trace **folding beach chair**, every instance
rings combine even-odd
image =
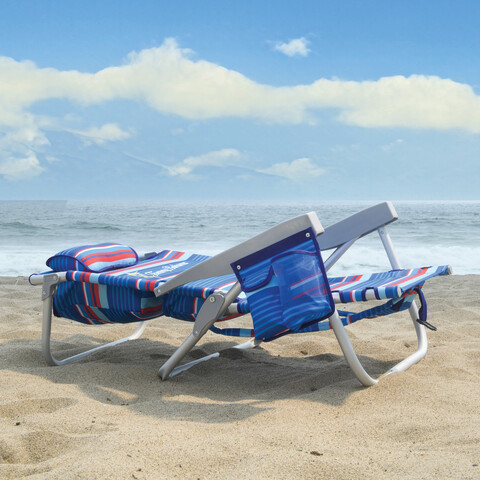
[[[282,223],[232,248],[212,257],[169,250],[148,254],[141,258],[129,246],[106,244],[77,247],[58,253],[46,262],[52,272],[30,276],[30,283],[42,286],[43,313],[42,344],[45,359],[49,365],[61,365],[73,362],[100,350],[140,337],[144,330],[146,321],[163,315],[193,322],[193,331],[159,370],[160,378],[166,379],[220,354],[213,354],[179,366],[180,362],[208,330],[226,335],[251,337],[249,341],[234,348],[250,348],[287,334],[315,332],[332,328],[348,363],[362,384],[368,386],[377,382],[364,370],[343,327],[364,318],[375,318],[408,309],[413,321],[418,341],[417,351],[390,369],[387,374],[405,370],[424,357],[427,351],[426,327],[434,329],[426,320],[426,304],[421,288],[428,278],[451,273],[448,266],[401,269],[385,226],[398,218],[393,205],[385,202],[362,211],[324,230],[314,211]],[[103,324],[141,322],[132,335],[61,360],[54,359],[50,346],[52,310],[55,316],[67,318],[88,324]],[[325,274],[358,239],[377,230],[393,270],[374,274],[329,278]],[[248,313],[252,316],[253,328],[219,328],[222,322]],[[336,305],[371,300],[384,301],[359,313],[337,310]],[[334,251],[323,263],[322,252]],[[418,309],[414,301],[418,296],[422,307]]]

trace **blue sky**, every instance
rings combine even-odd
[[[232,2],[208,1],[0,1],[0,199],[105,199],[250,201],[397,200],[480,200],[480,57],[480,4],[476,1],[254,1]]]

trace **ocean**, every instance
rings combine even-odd
[[[312,210],[316,211],[324,227],[332,224],[377,202],[333,202],[313,204],[239,204],[134,202],[40,201],[0,201],[0,276],[26,276],[32,273],[46,271],[45,260],[57,252],[73,246],[106,242],[117,242],[131,246],[140,253],[170,249],[213,255],[255,235],[282,221]],[[480,274],[480,202],[393,202],[400,219],[387,227],[403,267],[451,264],[454,274]],[[357,242],[331,271],[332,275],[365,273],[389,269],[389,264],[378,235],[372,234]]]

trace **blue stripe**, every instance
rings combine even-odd
[[[86,323],[90,323],[82,315],[89,317],[84,305],[95,308],[96,315],[105,321],[110,321],[122,323],[134,322],[144,318],[153,318],[162,314],[189,321],[193,320],[203,304],[205,298],[221,287],[237,280],[236,276],[232,274],[189,283],[158,299],[151,291],[151,285],[157,285],[203,261],[209,257],[202,255],[184,255],[176,259],[181,252],[165,250],[159,254],[132,267],[101,273],[90,273],[89,284],[98,284],[100,305],[96,305],[90,287],[94,286],[86,283],[86,303],[81,280],[85,273],[77,271],[68,271],[67,278],[72,281],[60,284],[54,299],[54,314]],[[336,287],[341,283],[346,283],[353,280],[354,276],[328,279],[329,284],[340,293],[341,300],[347,303],[351,302],[350,296],[353,295],[355,301],[362,301],[368,289],[374,289],[377,299],[396,299],[397,288],[387,285],[393,281],[400,281],[399,287],[402,293],[421,285],[432,276],[448,274],[448,266],[430,267],[422,277],[416,278],[421,269],[415,268],[407,275],[408,270],[397,270],[362,276],[359,281],[352,286]],[[292,333],[292,329],[281,319],[287,311],[286,318],[288,324],[288,306],[282,305],[277,278],[273,276],[267,286],[261,288],[263,300],[255,295],[249,295],[247,299],[238,299],[238,313],[245,314],[259,308],[261,320],[255,327],[256,338],[274,336],[286,328]],[[322,330],[329,327],[328,321],[319,321],[315,314],[307,309],[303,314],[302,325],[298,327],[298,332]],[[270,259],[265,259],[250,266],[252,274],[248,281],[249,285],[262,282],[266,278],[265,271],[270,268]],[[358,314],[348,316],[346,322],[350,323],[366,316],[391,313],[389,307],[379,306],[376,311],[370,309]],[[299,249],[314,253],[316,249],[314,241],[302,239],[302,243],[290,246],[289,251]],[[307,279],[298,286],[299,292],[315,287],[313,280]],[[103,323],[93,318],[88,318],[93,323]],[[149,308],[153,308],[153,313],[144,312]],[[246,268],[239,271],[245,274]],[[313,321],[313,325],[304,325]],[[225,329],[231,332],[236,329]],[[296,312],[292,310],[294,317]]]

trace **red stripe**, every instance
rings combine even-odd
[[[91,306],[97,307],[94,289],[94,284],[88,284],[88,287],[90,296],[90,300],[89,305],[90,303],[92,304]]]
[[[84,318],[88,323],[88,324],[92,325],[93,324],[92,320],[85,316],[85,315],[81,310],[80,306],[79,305],[75,305],[75,307],[82,318]]]
[[[99,307],[103,306],[101,304],[99,292],[99,285],[97,284],[92,284],[93,286],[93,293],[95,301],[95,306]]]
[[[97,263],[105,263],[117,261],[127,259],[135,259],[136,257],[130,253],[126,253],[124,254],[120,254],[113,256],[101,255],[103,256],[95,255],[94,257],[90,258],[87,260],[82,260],[83,263],[87,265],[91,265]]]
[[[172,258],[165,258],[168,253],[163,257],[162,258],[164,259],[157,259],[151,262],[145,263],[140,264],[142,265],[137,265],[126,267],[125,268],[116,270],[112,272],[106,272],[103,274],[108,275],[117,275],[122,274],[127,271],[136,270],[140,268],[143,269],[146,267],[154,265],[161,263],[167,262],[172,260]],[[184,252],[177,252],[176,255],[175,259],[180,257],[186,253]]]
[[[416,274],[412,276],[408,275],[405,276],[393,283],[385,284],[388,286],[397,286],[403,283],[407,280],[413,279],[423,275],[428,269],[428,268],[423,267],[425,268],[420,269],[420,271]]]
[[[95,251],[80,258],[81,257],[76,256],[76,258],[82,261],[85,261],[93,257],[102,256],[113,256],[119,254],[129,254],[134,256],[133,252],[129,249],[123,248],[107,252],[103,252]]]
[[[142,313],[140,314],[149,314],[162,312],[162,305],[157,305],[159,306],[144,308],[142,308],[140,312]]]
[[[87,311],[89,315],[99,322],[105,324],[105,323],[109,323],[97,316],[94,312],[89,306],[84,306],[85,310]]]
[[[332,284],[331,287],[333,289],[338,289],[356,282],[362,278],[362,275],[355,275],[350,281],[346,282],[342,281],[341,283],[337,284]]]
[[[316,291],[319,291],[320,289],[319,287],[315,287],[313,288],[312,288],[303,292],[292,297],[291,296],[292,300],[293,300],[297,299],[301,297],[310,293],[312,293]]]
[[[180,252],[180,251],[178,252],[168,259],[171,260],[175,260],[181,257],[185,252]]]
[[[318,277],[317,276],[316,274],[312,274],[312,275],[306,277],[290,285],[291,287],[295,287],[296,285],[306,281],[312,278]]]
[[[89,272],[82,272],[80,275],[80,281],[88,283],[91,273]]]

